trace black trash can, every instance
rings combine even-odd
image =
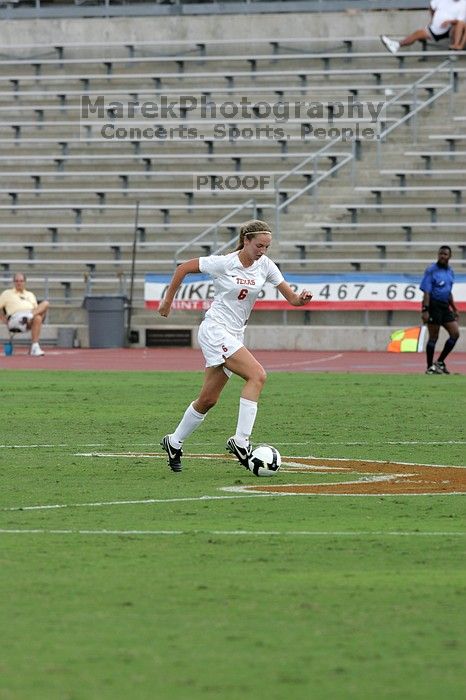
[[[125,332],[125,315],[127,307],[127,297],[123,295],[93,295],[84,297],[83,305],[88,313],[89,345],[92,348],[109,348],[124,347],[126,343]]]

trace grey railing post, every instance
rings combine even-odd
[[[352,157],[351,164],[350,177],[351,187],[354,188],[356,181],[356,169],[357,147],[357,143],[356,139],[352,139],[351,148]]]
[[[417,86],[416,82],[413,86],[413,115],[412,128],[413,142],[417,144],[418,128],[417,104],[417,99],[418,95],[417,90]]]
[[[453,115],[455,110],[454,96],[455,90],[455,77],[453,67],[457,57],[449,57],[449,80],[450,84],[449,99],[449,113],[450,119]]]
[[[317,183],[318,177],[317,169],[318,159],[318,153],[313,155],[313,181],[314,185],[312,194],[313,198],[313,208],[315,213],[317,213],[318,207],[318,187]]]

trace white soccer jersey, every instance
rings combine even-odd
[[[231,333],[241,333],[249,317],[253,307],[266,281],[277,287],[285,279],[276,264],[265,255],[257,260],[248,268],[244,268],[239,259],[237,251],[226,255],[199,257],[199,271],[210,275],[214,281],[214,300],[205,317],[218,323]]]

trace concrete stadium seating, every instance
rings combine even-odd
[[[340,142],[316,164],[299,164],[327,144],[328,140],[303,136],[303,128],[374,126],[370,117],[333,116],[334,105],[352,96],[367,110],[369,103],[384,103],[442,63],[448,53],[413,52],[393,58],[377,45],[353,52],[327,50],[323,42],[318,51],[274,52],[272,42],[264,42],[253,55],[247,46],[218,41],[199,49],[199,55],[163,55],[162,44],[151,46],[152,56],[139,55],[122,43],[106,49],[105,56],[87,57],[85,46],[62,47],[55,58],[0,59],[0,267],[5,285],[14,269],[24,269],[30,280],[52,299],[54,323],[85,323],[81,303],[91,281],[97,290],[119,289],[130,274],[133,235],[137,227],[136,301],[142,325],[147,317],[142,305],[144,272],[172,272],[177,250],[183,245],[186,258],[209,254],[236,234],[245,212],[229,219],[215,240],[210,236],[191,242],[202,232],[253,195],[258,214],[274,223],[276,201],[284,205],[280,235],[274,243],[272,257],[288,272],[383,270],[420,272],[433,258],[440,236],[451,242],[460,268],[464,263],[465,242],[463,190],[466,171],[464,122],[449,111],[448,100],[454,102],[456,115],[464,109],[464,62],[460,58],[453,66],[455,93],[425,108],[416,119],[408,119],[382,147],[381,163],[373,142],[361,140],[354,171],[343,169],[326,178],[327,173],[351,152],[352,144]],[[286,119],[286,134],[276,138],[248,138],[242,130],[281,126],[273,117],[253,112],[246,117],[205,117],[196,109],[177,108],[168,123],[174,131],[187,127],[203,131],[202,138],[189,140],[174,132],[171,138],[106,140],[98,134],[102,123],[115,123],[114,115],[106,112],[104,119],[80,119],[79,99],[84,93],[92,99],[102,93],[110,101],[149,100],[165,95],[176,102],[182,95],[194,95],[215,107],[245,97],[252,102],[296,104],[307,99],[319,104],[325,116]],[[415,98],[406,91],[383,118],[384,126],[392,124],[445,88],[449,70],[443,69],[420,85]],[[198,174],[213,178],[218,174],[257,178],[267,174],[271,181],[252,195],[247,191],[200,189],[193,182]],[[236,136],[215,137],[218,124],[242,131]],[[321,184],[288,205],[288,200],[322,178]],[[153,118],[150,125],[167,126],[167,120]],[[143,127],[147,120],[130,120],[131,127]],[[140,202],[138,222],[134,220],[136,202]],[[276,182],[296,167],[285,182]]]

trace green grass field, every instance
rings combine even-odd
[[[157,373],[25,372],[3,371],[1,384],[0,607],[0,700],[236,700],[248,698],[338,700],[414,700],[463,699],[465,694],[465,499],[464,495],[372,496],[257,496],[223,491],[225,487],[262,483],[225,455],[225,440],[234,432],[241,381],[232,378],[220,402],[185,446],[186,454],[218,454],[218,458],[186,457],[183,474],[170,473],[163,458],[143,454],[160,451],[159,438],[173,429],[187,403],[194,398],[202,380],[202,373]],[[263,393],[253,441],[274,443],[284,456],[388,460],[430,464],[465,466],[466,381],[461,376],[316,374],[271,373]],[[336,479],[334,474],[291,474],[282,469],[272,483],[306,483]]]

